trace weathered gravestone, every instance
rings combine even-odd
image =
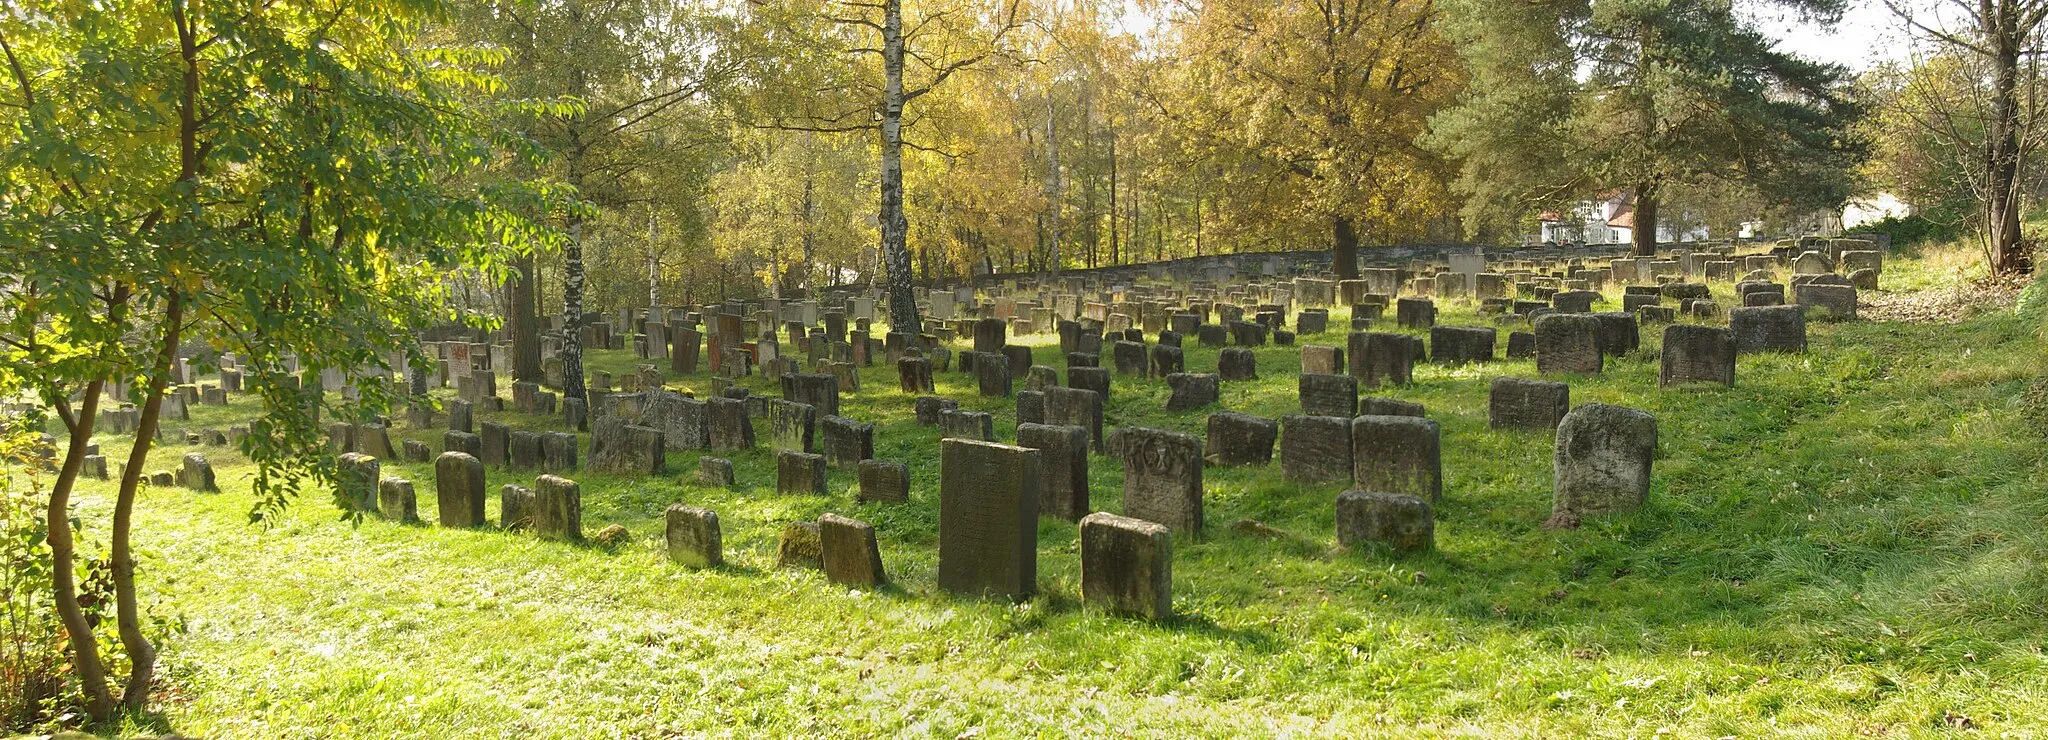
[[[1118,341],[1112,347],[1112,359],[1116,373],[1127,375],[1142,375],[1146,373],[1148,360],[1146,347],[1143,343],[1127,341]]]
[[[508,425],[500,422],[486,421],[481,423],[482,453],[481,459],[485,464],[503,466],[509,461],[510,429]]]
[[[1167,377],[1167,382],[1172,392],[1165,406],[1167,411],[1174,412],[1203,407],[1217,403],[1220,397],[1220,382],[1218,374],[1176,373]]]
[[[721,525],[716,513],[706,509],[676,504],[668,507],[665,513],[665,543],[668,556],[672,561],[692,568],[713,568],[723,565]]]
[[[901,463],[866,458],[858,463],[858,500],[864,502],[881,502],[898,503],[908,501],[909,475],[908,467]]]
[[[931,393],[935,388],[931,361],[924,357],[901,357],[897,362],[900,389],[905,393]]]
[[[1492,379],[1489,396],[1489,427],[1497,429],[1521,429],[1547,431],[1553,431],[1569,409],[1569,385],[1560,382],[1520,378],[1501,377]]]
[[[735,468],[729,459],[707,456],[700,456],[696,480],[698,484],[726,489],[735,485]]]
[[[529,431],[520,430],[511,432],[507,458],[507,467],[512,470],[539,470],[543,465],[540,434]]]
[[[1433,420],[1408,416],[1362,415],[1351,421],[1353,477],[1358,488],[1368,491],[1415,495],[1433,502],[1440,498],[1442,474],[1439,425]]]
[[[183,458],[177,476],[177,484],[189,490],[204,492],[214,492],[219,490],[216,481],[215,474],[209,462],[201,453],[186,453]]]
[[[622,416],[612,415],[601,418],[593,425],[590,454],[593,469],[616,474],[661,475],[665,470],[666,449],[662,431],[653,428],[634,425]]]
[[[1012,379],[1009,360],[1001,354],[977,353],[975,357],[974,366],[979,394],[985,397],[1009,397],[1012,389]]]
[[[826,462],[824,456],[792,450],[781,450],[776,453],[777,481],[777,492],[783,494],[823,494],[828,492],[826,481]]]
[[[857,467],[861,461],[874,457],[874,424],[835,416],[825,416],[820,423],[823,440],[822,446],[827,462],[832,465],[842,467]]]
[[[1778,352],[1804,352],[1806,348],[1806,316],[1804,306],[1739,307],[1730,311],[1730,330],[1737,353]]]
[[[1828,320],[1852,320],[1857,318],[1858,300],[1856,288],[1848,285],[1829,285],[1809,283],[1794,286],[1794,303],[1803,308],[1817,309],[1821,318]]]
[[[1192,535],[1200,532],[1203,525],[1203,444],[1197,437],[1182,433],[1142,427],[1123,427],[1117,431],[1109,446],[1124,466],[1123,502],[1126,516],[1159,523],[1176,531]]]
[[[1357,415],[1370,415],[1426,417],[1426,408],[1420,403],[1379,396],[1367,396],[1359,398],[1359,407]]]
[[[1312,416],[1331,416],[1348,418],[1357,415],[1358,379],[1348,375],[1324,374],[1304,372],[1298,379],[1298,394],[1302,414]]]
[[[1083,428],[1088,433],[1090,446],[1098,451],[1103,449],[1103,409],[1101,398],[1095,391],[1079,388],[1053,388],[1045,391],[1045,424],[1052,426],[1074,426]]]
[[[865,522],[829,513],[820,516],[817,525],[819,530],[821,566],[829,581],[842,585],[861,588],[872,588],[886,583],[887,579],[881,558],[875,529]]]
[[[1018,446],[1038,450],[1038,459],[1041,466],[1039,513],[1074,522],[1088,512],[1090,496],[1088,470],[1089,430],[1080,426],[1025,423],[1017,427]]]
[[[1326,374],[1341,374],[1345,373],[1344,351],[1336,347],[1313,345],[1302,345],[1301,350],[1301,364],[1303,373]]]
[[[435,461],[437,502],[441,526],[460,528],[475,527],[485,524],[485,475],[482,461],[463,452],[445,452]]]
[[[1016,419],[1018,423],[1044,423],[1044,393],[1037,391],[1021,391],[1016,394]]]
[[[1207,417],[1205,455],[1219,464],[1227,466],[1250,465],[1264,465],[1271,461],[1275,442],[1278,436],[1279,426],[1276,421],[1257,416],[1233,412],[1218,412]]]
[[[520,485],[506,484],[500,490],[501,510],[500,527],[507,531],[529,531],[534,528],[537,511],[537,496],[532,489]]]
[[[557,476],[543,474],[537,478],[535,489],[534,531],[542,538],[569,541],[578,541],[582,540],[581,525],[581,504],[580,485],[574,481]]]
[[[1736,348],[1731,332],[1725,328],[1711,326],[1674,324],[1666,328],[1663,339],[1659,380],[1660,387],[1689,383],[1714,383],[1726,386],[1734,385]]]
[[[949,409],[940,412],[940,427],[944,438],[955,438],[988,441],[993,441],[993,418],[991,413]]]
[[[1256,364],[1256,356],[1251,350],[1239,347],[1224,348],[1219,355],[1218,375],[1221,380],[1238,381],[1257,379]]]
[[[372,456],[356,453],[346,453],[337,458],[336,491],[336,503],[347,512],[378,512],[378,488],[381,478],[379,459]]]
[[[976,440],[948,439],[942,441],[938,581],[941,588],[954,593],[973,596],[996,595],[1016,599],[1035,593],[1039,490],[1041,466],[1037,450]]]
[[[940,413],[947,410],[958,410],[958,403],[952,399],[933,396],[921,396],[913,399],[913,409],[916,420],[919,424],[930,425],[940,425]]]
[[[1281,419],[1280,455],[1284,477],[1291,482],[1317,483],[1351,479],[1353,474],[1351,432],[1351,416],[1286,415]]]
[[[545,472],[557,474],[573,471],[578,467],[578,451],[576,434],[565,432],[551,431],[540,434],[543,457],[543,468]]]
[[[817,413],[823,415],[835,415],[839,414],[841,384],[835,375],[823,373],[793,373],[781,377],[782,392],[786,400],[809,405],[815,408]]]
[[[1168,527],[1157,523],[1097,511],[1083,519],[1080,526],[1082,586],[1084,601],[1112,610],[1157,620],[1171,617],[1171,590],[1172,534]]]
[[[1353,489],[1340,494],[1336,501],[1336,527],[1339,543],[1347,547],[1372,546],[1403,553],[1428,550],[1433,546],[1433,511],[1430,503],[1420,496]]]
[[[385,477],[378,483],[378,513],[387,520],[410,524],[418,522],[416,494],[411,480],[393,477]]]
[[[755,434],[745,401],[720,397],[715,397],[707,400],[709,412],[710,448],[714,451],[740,450],[751,449],[755,443]]]
[[[822,569],[820,531],[816,522],[805,521],[788,524],[781,533],[778,544],[777,568],[797,568]]]
[[[1095,367],[1070,367],[1068,371],[1068,386],[1072,388],[1090,390],[1096,393],[1106,405],[1110,397],[1110,374],[1107,369]]]
[[[648,393],[640,420],[643,425],[660,430],[667,449],[674,451],[690,451],[710,449],[709,408],[705,402],[667,390],[655,390]]]
[[[431,462],[433,454],[432,449],[424,440],[406,440],[403,444],[403,457],[407,462],[416,463],[424,463]],[[231,428],[231,437],[233,436]]]
[[[1546,526],[1571,527],[1584,517],[1622,513],[1639,507],[1647,498],[1653,456],[1657,446],[1657,422],[1652,415],[1638,410],[1592,402],[1573,409],[1559,425],[1555,444],[1553,516]]]
[[[1496,329],[1489,327],[1437,326],[1432,328],[1430,334],[1431,360],[1438,364],[1449,365],[1488,362],[1493,359],[1497,333]]]
[[[1150,363],[1149,376],[1159,378],[1185,371],[1184,353],[1181,347],[1158,343],[1150,348]],[[1232,348],[1223,350],[1226,353],[1234,351],[1244,351]]]
[[[1540,317],[1535,323],[1537,370],[1543,374],[1562,373],[1599,374],[1602,369],[1602,355],[1598,320],[1589,315],[1573,314],[1553,314]]]
[[[1404,385],[1410,383],[1415,353],[1410,338],[1404,335],[1384,332],[1353,332],[1350,336],[1348,354],[1350,374],[1359,379],[1362,388],[1378,388],[1383,384]]]
[[[769,429],[769,446],[771,450],[792,450],[800,452],[809,452],[813,450],[817,411],[807,404],[781,399],[768,399],[766,419]]]

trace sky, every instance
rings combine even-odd
[[[1780,48],[1813,59],[1845,65],[1852,71],[1863,71],[1881,62],[1904,60],[1910,51],[1906,24],[1879,0],[1856,0],[1839,23],[1823,26],[1802,22],[1798,18],[1775,13],[1760,13],[1755,16],[1763,28],[1781,42]]]

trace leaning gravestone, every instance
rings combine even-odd
[[[1638,410],[1592,402],[1573,409],[1559,425],[1555,446],[1553,515],[1549,526],[1574,527],[1581,518],[1625,512],[1639,507],[1647,499],[1652,461],[1657,443],[1657,422],[1652,415]]]
[[[967,595],[999,595],[1015,599],[1027,597],[1035,592],[1040,464],[1037,450],[974,440],[950,439],[942,440],[938,583],[946,591]]]
[[[879,553],[878,541],[875,529],[867,523],[827,512],[818,519],[821,565],[829,581],[841,585],[862,588],[872,588],[886,583],[887,579]]]
[[[436,479],[437,501],[441,526],[460,528],[482,526],[485,522],[485,476],[482,462],[470,455],[460,452],[444,452],[436,461]]]
[[[1156,620],[1171,617],[1171,587],[1172,535],[1168,528],[1160,524],[1098,511],[1082,519],[1080,527],[1082,592],[1085,601],[1115,611],[1129,613]]]
[[[1206,456],[1225,466],[1264,465],[1271,461],[1275,441],[1278,435],[1279,424],[1271,419],[1234,412],[1218,412],[1210,415],[1207,420]]]
[[[581,525],[581,506],[580,485],[569,479],[543,474],[537,479],[535,489],[534,531],[542,538],[568,541],[578,541],[582,540]]]
[[[1038,450],[1041,468],[1039,513],[1074,522],[1089,512],[1090,491],[1088,473],[1089,430],[1079,426],[1024,423],[1017,427],[1017,445],[1021,447]]]
[[[669,507],[665,513],[665,541],[668,557],[673,561],[692,568],[714,568],[722,565],[722,536],[719,518],[714,511],[677,504]]]
[[[1194,436],[1182,433],[1141,427],[1125,427],[1117,431],[1118,439],[1113,446],[1124,467],[1123,502],[1126,516],[1159,523],[1176,531],[1192,535],[1200,533],[1203,525],[1202,442]]]
[[[1351,426],[1353,476],[1358,488],[1368,491],[1414,495],[1434,502],[1441,497],[1441,471],[1440,428],[1434,420],[1407,416],[1364,415],[1353,419]]]
[[[1336,526],[1339,543],[1347,547],[1372,546],[1383,547],[1396,552],[1410,552],[1428,550],[1433,546],[1433,511],[1429,502],[1418,496],[1353,489],[1340,494],[1336,501]]]
[[[1492,379],[1489,397],[1489,427],[1497,429],[1520,429],[1546,431],[1553,431],[1569,409],[1569,386],[1561,382],[1509,377]]]
[[[1721,327],[1675,324],[1666,328],[1664,333],[1659,380],[1660,387],[1689,383],[1714,383],[1726,386],[1734,385],[1736,349],[1730,330]]]
[[[1536,349],[1536,360],[1538,371],[1545,374],[1562,373],[1599,374],[1602,369],[1599,322],[1591,316],[1580,314],[1553,314],[1540,317],[1535,323]]]
[[[204,492],[214,492],[219,490],[216,481],[214,472],[209,462],[202,454],[194,452],[186,454],[182,460],[181,467],[177,474],[177,484],[190,490]]]

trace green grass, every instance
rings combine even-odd
[[[272,529],[248,525],[250,467],[231,450],[208,447],[225,492],[146,491],[139,511],[146,605],[182,627],[161,637],[168,690],[157,721],[129,729],[211,737],[820,735],[1475,736],[1569,737],[1937,735],[1966,722],[1984,733],[2048,733],[2048,583],[2042,443],[2019,422],[2019,394],[2040,361],[2033,317],[2001,312],[1954,326],[1865,323],[1815,326],[1806,356],[1743,356],[1734,389],[1657,389],[1658,326],[1644,330],[1645,349],[1595,377],[1572,378],[1573,402],[1614,402],[1656,414],[1661,438],[1650,502],[1640,513],[1561,532],[1539,527],[1549,512],[1551,436],[1486,428],[1488,379],[1536,374],[1528,361],[1450,369],[1420,364],[1415,384],[1385,394],[1424,403],[1443,429],[1445,487],[1434,554],[1396,560],[1335,547],[1332,502],[1342,487],[1288,485],[1275,467],[1205,470],[1208,536],[1176,541],[1174,622],[1150,623],[1100,613],[1079,603],[1076,528],[1049,518],[1040,524],[1039,597],[1020,604],[950,597],[936,588],[938,431],[916,425],[890,367],[867,368],[844,413],[877,423],[876,456],[909,463],[914,485],[908,505],[855,505],[851,472],[833,470],[831,496],[777,496],[768,452],[733,455],[741,485],[730,492],[694,486],[695,454],[670,454],[667,477],[623,479],[582,472],[585,532],[623,523],[635,538],[617,549],[543,542],[523,534],[337,521],[325,492],[309,491]],[[781,526],[829,510],[874,523],[894,586],[871,593],[831,586],[817,573],[773,569]],[[1164,382],[1117,377],[1106,423],[1202,432],[1207,413],[1224,408],[1269,416],[1294,412],[1297,348],[1259,348],[1260,381],[1225,384],[1221,408],[1166,414]],[[679,501],[719,511],[730,565],[697,572],[664,561],[661,511]],[[997,415],[998,438],[1014,440],[1012,400],[978,398],[967,375],[941,372],[938,392]],[[1090,459],[1095,508],[1120,512],[1120,468],[1099,455]],[[432,521],[431,470],[387,462],[386,473],[413,478]],[[250,408],[197,408],[190,427],[223,426]],[[1273,540],[1232,532],[1236,519],[1255,519],[1287,533]],[[1189,340],[1187,368],[1213,371],[1218,354]],[[1444,305],[1440,324],[1480,324],[1471,305]],[[1064,368],[1051,335],[1030,338],[1040,362]],[[592,369],[631,370],[628,353],[597,353]],[[81,506],[102,513],[109,490],[94,483]],[[156,467],[173,467],[186,447],[158,449]],[[491,469],[491,496],[501,484],[532,477]],[[513,424],[536,429],[549,420],[504,414]],[[671,379],[704,395],[705,377]],[[1301,343],[1343,344],[1336,330]],[[440,436],[401,428],[395,439]]]

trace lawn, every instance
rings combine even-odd
[[[272,526],[249,525],[251,467],[229,448],[160,447],[153,467],[168,468],[194,448],[216,463],[223,493],[146,490],[138,512],[145,605],[161,621],[165,689],[156,715],[126,729],[209,737],[988,736],[1808,736],[2048,733],[2048,535],[2048,476],[2041,437],[2022,421],[2022,394],[2041,364],[2037,305],[1945,325],[1868,322],[1813,326],[1809,354],[1741,357],[1735,388],[1657,388],[1658,326],[1644,327],[1643,349],[1596,376],[1571,378],[1573,400],[1642,408],[1659,419],[1660,445],[1648,507],[1629,516],[1549,531],[1552,436],[1486,428],[1487,385],[1492,376],[1535,376],[1529,360],[1453,368],[1418,364],[1415,383],[1383,394],[1423,403],[1443,428],[1444,490],[1433,553],[1400,559],[1335,546],[1333,500],[1343,487],[1289,485],[1274,466],[1206,469],[1207,536],[1175,541],[1174,620],[1157,624],[1103,613],[1080,603],[1076,527],[1050,518],[1039,524],[1039,597],[1021,603],[953,597],[937,589],[938,429],[918,426],[889,366],[864,368],[861,391],[844,396],[844,415],[877,423],[876,457],[909,463],[914,483],[908,504],[855,504],[851,471],[833,469],[830,496],[778,496],[767,450],[734,455],[740,485],[731,491],[695,485],[696,453],[670,453],[667,476],[622,479],[581,471],[585,532],[621,523],[633,537],[617,547],[542,542],[526,534],[339,520],[325,491],[308,491]],[[1298,347],[1258,347],[1259,381],[1225,384],[1221,407],[1167,414],[1165,382],[1117,376],[1105,422],[1203,433],[1206,414],[1226,409],[1274,417],[1294,412]],[[893,585],[871,593],[832,586],[818,573],[774,568],[779,530],[827,511],[874,523]],[[729,565],[695,572],[664,559],[662,510],[679,501],[720,513]],[[977,397],[970,375],[940,372],[938,393],[996,415],[999,440],[1014,441],[1013,401]],[[1094,508],[1120,512],[1120,466],[1091,456]],[[1949,264],[1932,258],[1891,265],[1887,285],[1932,285]],[[415,480],[423,518],[434,521],[430,466],[386,462],[385,473]],[[221,427],[253,412],[249,398],[170,427]],[[1470,304],[1443,304],[1439,324],[1486,324]],[[595,352],[591,367],[623,374],[637,362],[625,352]],[[1213,372],[1218,354],[1189,340],[1187,369]],[[1055,336],[1021,338],[1064,374]],[[97,514],[110,504],[109,487],[91,483],[79,505]],[[489,417],[537,430],[556,420],[508,413]],[[533,476],[491,469],[492,520],[498,486]],[[439,430],[394,429],[393,439],[427,439],[439,450]],[[709,392],[702,376],[670,378],[670,387]],[[1342,346],[1341,330],[1298,340]],[[1595,310],[1618,310],[1618,287]]]

